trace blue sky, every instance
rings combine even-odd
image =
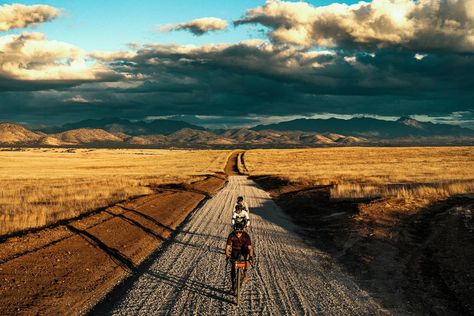
[[[45,33],[51,38],[68,42],[79,46],[87,50],[116,50],[125,49],[127,43],[140,42],[138,43],[153,42],[190,44],[199,44],[217,42],[233,42],[260,35],[256,32],[252,32],[252,27],[240,28],[198,37],[186,32],[160,33],[156,31],[157,25],[181,22],[207,16],[214,16],[229,20],[238,19],[246,9],[262,3],[262,1],[250,1],[246,0],[232,1],[190,1],[153,1],[149,0],[135,1],[116,0],[86,1],[70,0],[72,1],[42,1],[42,3],[64,9],[65,15],[51,23],[46,23],[34,29]],[[37,1],[22,1],[26,4],[37,4]]]
[[[151,42],[189,44],[228,43],[249,39],[266,37],[259,30],[264,28],[260,26],[242,26],[235,28],[231,26],[228,30],[221,32],[214,32],[200,37],[187,32],[160,33],[156,31],[158,25],[183,22],[198,18],[210,16],[217,17],[230,21],[240,18],[246,10],[264,4],[266,1],[244,0],[225,1],[205,0],[154,1],[150,0],[131,1],[123,0],[83,0],[47,1],[21,1],[15,2],[29,5],[40,4],[47,4],[64,10],[63,16],[56,20],[27,30],[43,32],[51,39],[63,41],[76,45],[89,51],[98,50],[119,50],[126,49],[126,43],[147,43]],[[328,1],[307,1],[315,5],[324,5],[332,2]],[[12,33],[22,33],[24,29],[9,31]],[[357,1],[339,1],[346,3],[354,3]]]

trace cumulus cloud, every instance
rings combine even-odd
[[[35,83],[39,85],[45,84],[58,85],[63,85],[78,84],[82,82],[95,81],[117,80],[119,76],[102,63],[98,63],[87,59],[87,55],[85,51],[77,47],[67,43],[47,39],[44,34],[35,32],[31,33],[25,33],[18,35],[8,35],[0,37],[0,89],[17,89],[22,90],[22,85],[18,82],[27,82],[29,86]]]
[[[370,2],[361,2],[351,5],[335,3],[325,6],[316,7],[304,2],[287,2],[275,0],[268,0],[265,5],[248,10],[243,18],[234,22],[235,25],[258,23],[270,28],[269,35],[274,42],[299,45],[307,47],[316,46],[328,47],[374,49],[390,47],[400,47],[421,52],[436,51],[461,52],[474,52],[474,0],[422,0],[418,1],[406,0],[374,0]]]
[[[213,31],[217,31],[226,29],[228,25],[226,21],[222,19],[213,17],[204,17],[206,18],[201,18],[186,22],[174,24],[164,25],[159,27],[158,31],[162,32],[166,32],[184,30],[191,32],[195,35],[200,36],[206,33]]]
[[[28,6],[20,4],[5,4],[0,6],[0,31],[7,31],[16,28],[24,28],[30,26],[34,26],[44,22],[50,21],[57,17],[60,13],[59,9],[45,5],[36,5]]]

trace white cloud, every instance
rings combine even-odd
[[[474,0],[422,0],[418,1],[406,0],[374,0],[370,2],[361,2],[351,5],[335,3],[325,6],[316,7],[304,2],[289,2],[270,0],[264,5],[247,11],[243,18],[234,22],[237,25],[249,23],[259,23],[272,29],[269,34],[272,40],[278,43],[292,44],[307,47],[311,46],[357,48],[378,48],[396,46],[420,51],[441,50],[459,52],[474,51]]]
[[[163,115],[161,116],[147,116],[143,119],[146,121],[159,120],[166,119],[170,119],[175,118],[175,115]]]
[[[197,19],[187,22],[165,25],[159,27],[158,30],[160,32],[166,32],[182,30],[186,30],[194,34],[199,36],[212,31],[217,31],[226,29],[228,24],[225,20],[219,18],[211,17],[201,18]]]
[[[355,56],[345,56],[344,59],[347,63],[349,63],[353,64],[357,62],[357,60]]]
[[[420,60],[424,59],[427,55],[428,54],[422,54],[416,53],[414,56],[415,59]]]
[[[113,75],[112,71],[102,64],[87,60],[87,55],[85,51],[73,45],[66,43],[47,39],[44,34],[35,32],[33,33],[24,33],[20,35],[8,35],[0,37],[0,76],[6,78],[18,80],[27,80],[32,81],[39,80],[62,81],[73,80],[94,81],[103,79],[105,77]]]
[[[30,26],[34,26],[41,23],[53,20],[55,18],[60,14],[60,10],[51,6],[43,5],[36,5],[28,6],[20,4],[5,4],[0,6],[0,31],[7,31],[14,28],[24,28]]]
[[[70,98],[64,100],[64,102],[81,103],[99,103],[103,101],[99,99],[92,99],[86,98],[80,95],[77,95]]]

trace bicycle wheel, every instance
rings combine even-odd
[[[241,283],[241,270],[239,267],[236,272],[236,300],[238,306],[240,301]]]

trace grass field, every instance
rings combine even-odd
[[[14,151],[6,149],[0,151],[0,235],[23,229],[42,226],[117,202],[132,197],[152,193],[149,185],[154,184],[189,181],[204,174],[223,170],[229,154],[229,151],[151,150],[102,149],[24,149]]]
[[[245,155],[246,164],[251,175],[274,175],[289,179],[293,181],[311,184],[336,184],[331,191],[332,198],[360,198],[386,196],[396,196],[405,199],[423,197],[428,199],[448,197],[453,195],[474,192],[474,147],[414,147],[402,148],[357,147],[353,148],[334,148],[274,150],[250,150]]]

